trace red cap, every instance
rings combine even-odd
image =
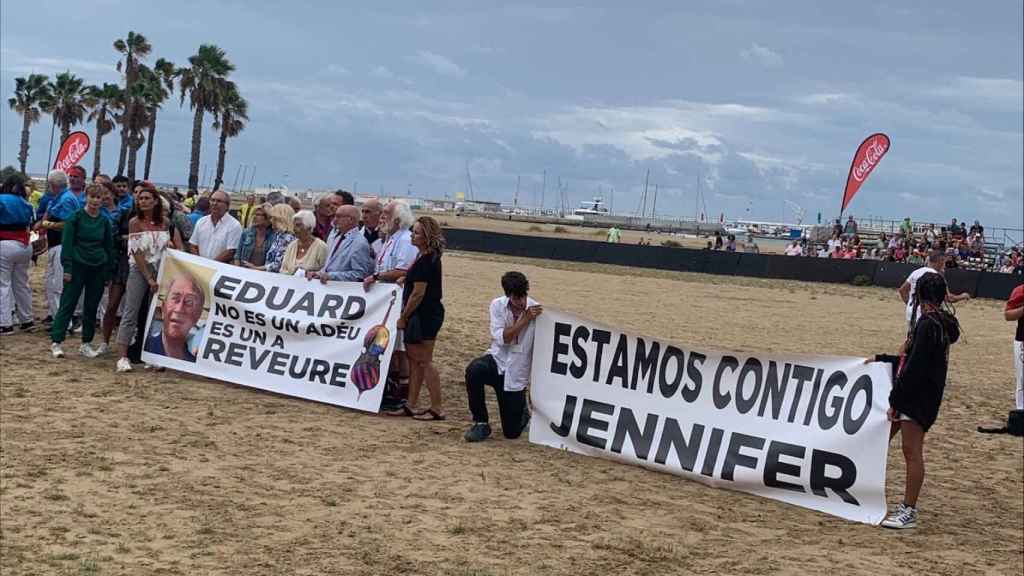
[[[86,173],[85,169],[79,165],[74,165],[66,170],[66,173],[70,175],[70,174],[74,172],[78,172],[82,177],[85,177]]]

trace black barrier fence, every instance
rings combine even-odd
[[[455,250],[491,253],[512,256],[628,266],[663,270],[832,283],[861,283],[894,288],[901,285],[917,265],[867,260],[851,260],[799,257],[770,254],[734,253],[659,246],[642,246],[630,244],[614,244],[585,240],[527,236],[484,231],[448,228],[445,232],[448,248]],[[1024,282],[1023,276],[981,271],[952,269],[944,274],[953,293],[967,292],[973,296],[1006,300],[1015,286]]]

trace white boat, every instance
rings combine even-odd
[[[578,216],[596,215],[605,216],[611,214],[607,207],[605,207],[603,198],[599,197],[593,197],[592,200],[586,201],[582,201],[577,209],[574,210],[573,215]]]

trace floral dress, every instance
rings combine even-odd
[[[280,272],[285,253],[288,247],[296,238],[292,233],[286,232],[278,232],[274,237],[266,256],[266,270],[270,272]]]

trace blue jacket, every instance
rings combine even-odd
[[[69,189],[65,189],[48,205],[47,212],[52,220],[61,221],[66,220],[83,206],[76,195]]]
[[[34,212],[31,204],[23,198],[14,194],[0,194],[0,230],[13,230],[20,231],[29,228],[32,224],[34,220]]]
[[[242,262],[251,262],[255,247],[256,229],[251,227],[243,230],[234,258]],[[277,232],[272,228],[268,228],[265,234],[265,239],[262,247],[264,263],[266,261],[267,253],[273,242]]]
[[[359,282],[374,272],[374,261],[366,238],[358,228],[354,227],[343,236],[339,235],[337,229],[332,230],[327,242],[328,252],[327,260],[322,271],[329,280],[340,281]]]
[[[43,195],[40,199],[39,203],[37,208],[36,215],[37,220],[42,219],[46,214],[48,207],[57,196],[52,194],[47,191]]]

